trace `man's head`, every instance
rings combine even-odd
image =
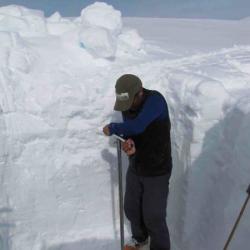
[[[142,84],[141,80],[136,76],[131,74],[125,74],[120,77],[116,82],[116,87],[115,85],[116,93],[116,100],[114,108],[114,110],[119,111],[124,111],[129,110],[132,106],[137,106],[140,101],[140,97],[143,95]]]

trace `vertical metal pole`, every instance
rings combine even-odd
[[[228,247],[231,241],[236,230],[242,216],[249,200],[250,198],[250,184],[247,190],[248,196],[245,201],[238,217],[231,232],[229,237],[223,249],[223,250],[227,250]]]
[[[123,191],[122,174],[122,163],[121,146],[121,142],[118,138],[117,143],[117,147],[118,165],[118,170],[119,188],[119,199],[120,217],[120,232],[121,250],[125,249],[124,248],[124,221],[123,204]]]

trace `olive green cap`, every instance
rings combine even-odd
[[[115,85],[116,93],[116,100],[114,108],[114,110],[119,111],[125,111],[129,109],[132,106],[135,95],[140,91],[142,87],[142,83],[140,79],[135,75],[129,74],[125,74],[120,77],[116,82],[116,87]]]

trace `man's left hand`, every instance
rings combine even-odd
[[[109,124],[103,127],[103,132],[106,136],[110,136],[110,133]]]

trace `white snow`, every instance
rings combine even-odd
[[[115,56],[116,48],[116,43],[115,39],[110,33],[108,30],[100,27],[88,27],[81,30],[79,37],[80,42],[84,48],[86,48],[88,52],[90,52],[93,56],[107,58],[111,58]]]
[[[47,21],[52,22],[60,22],[62,18],[60,13],[58,12],[53,13],[49,18],[48,16]]]
[[[29,36],[38,35],[43,35],[47,32],[46,27],[44,15],[45,14],[41,11],[28,9],[22,6],[10,5],[11,6],[1,7],[0,10],[0,31],[7,31],[18,32],[23,35]]]
[[[104,249],[115,250],[119,248],[119,232],[118,183],[116,161],[116,150],[113,140],[102,135],[101,128],[111,120],[121,120],[120,114],[113,112],[115,80],[124,73],[135,73],[141,78],[146,88],[159,90],[168,100],[172,124],[172,142],[174,169],[171,181],[168,211],[168,222],[171,233],[173,250],[201,250],[222,249],[246,196],[245,190],[250,182],[249,162],[250,140],[250,41],[248,20],[233,21],[166,19],[121,18],[121,13],[106,3],[95,3],[82,10],[81,17],[67,19],[56,13],[46,19],[42,12],[12,5],[0,8],[0,250],[73,250],[84,249],[91,250]],[[245,249],[249,246],[250,222],[250,209],[249,204],[231,244],[231,249]],[[125,175],[127,160],[124,154],[123,159]],[[126,220],[126,236],[129,236],[129,225]]]
[[[1,49],[5,47],[11,47],[12,42],[11,35],[9,32],[1,31],[0,34],[0,39]]]
[[[117,10],[115,10],[112,6],[107,4],[103,2],[95,2],[95,3],[89,6],[82,10],[81,15],[82,24],[85,25],[101,27],[107,29],[113,33],[119,34],[122,27],[121,12]]]
[[[117,48],[119,54],[123,53],[123,55],[128,54],[132,54],[137,51],[142,51],[144,46],[143,41],[143,40],[136,30],[134,29],[127,29],[129,30],[124,30],[118,37],[118,44],[117,42],[118,50]]]

